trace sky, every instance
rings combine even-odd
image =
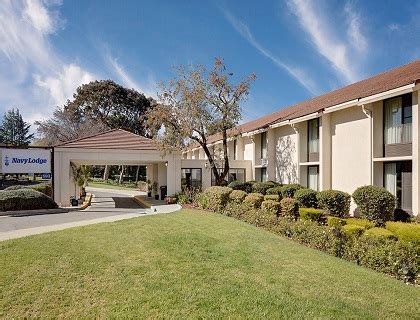
[[[13,107],[19,108],[25,120],[30,123],[50,117],[56,106],[61,106],[71,97],[78,86],[96,79],[111,79],[127,87],[134,88],[148,96],[156,97],[159,82],[174,78],[174,66],[202,64],[210,68],[216,57],[222,57],[236,82],[255,71],[257,79],[252,85],[248,99],[243,105],[243,121],[248,121],[288,106],[420,58],[420,1],[364,1],[358,0],[328,1],[324,0],[196,1],[82,0],[0,0],[0,114]]]

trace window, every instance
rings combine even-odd
[[[318,153],[319,151],[319,118],[317,118],[308,121],[308,154],[314,153]]]
[[[412,103],[411,99],[412,99],[411,93],[405,95],[385,100],[384,103],[384,144],[404,144],[412,142]]]
[[[237,140],[233,140],[233,160],[237,160]]]
[[[319,173],[319,167],[317,166],[308,166],[307,187],[316,191],[318,191],[319,187],[318,179]]]
[[[181,186],[184,191],[185,188],[194,189],[201,189],[202,185],[202,172],[200,168],[195,168],[197,169],[191,168],[182,168],[181,171]]]
[[[266,182],[268,178],[267,177],[267,169],[266,167],[262,167],[261,169],[260,167],[261,172],[260,179],[261,182]]]
[[[228,182],[229,183],[235,180],[237,180],[241,182],[245,182],[246,180],[245,169],[243,168],[230,168],[227,176],[226,179]],[[211,183],[212,185],[216,185],[216,180],[214,175],[212,171],[211,177],[212,175]],[[219,168],[217,169],[219,173],[223,172],[223,168]]]
[[[267,158],[267,132],[262,132],[260,136],[261,136],[261,149],[260,151],[261,159],[263,159]]]
[[[389,162],[384,164],[384,187],[390,192],[397,198],[397,209],[401,209],[411,211],[412,209],[412,165],[411,161],[404,161],[400,162]]]

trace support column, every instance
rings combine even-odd
[[[70,206],[70,190],[72,183],[70,176],[70,160],[61,153],[63,152],[56,151],[54,154],[54,199],[59,206]]]
[[[267,165],[267,172],[268,180],[272,181],[276,181],[276,148],[275,133],[275,129],[268,129],[267,134]]]
[[[175,193],[181,191],[181,159],[176,155],[178,154],[174,154],[168,159],[167,174],[167,179],[168,195],[174,194]]]
[[[412,209],[414,215],[418,215],[420,208],[419,200],[420,196],[420,158],[419,160],[420,152],[420,129],[419,100],[419,90],[413,92],[412,97],[412,159],[413,157],[412,164]]]
[[[332,170],[331,165],[332,150],[331,133],[331,114],[327,113],[322,115],[321,119],[320,132],[320,143],[319,166],[319,185],[320,191],[327,190],[332,188],[332,181],[331,174]]]

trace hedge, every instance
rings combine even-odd
[[[230,193],[229,197],[230,201],[232,201],[241,204],[244,200],[247,194],[245,191],[239,190],[234,190]]]
[[[345,219],[346,223],[346,224],[357,225],[367,229],[373,228],[375,225],[370,220],[352,217],[350,218]]]
[[[295,193],[294,197],[298,202],[300,207],[309,208],[317,208],[318,206],[317,195],[317,191],[307,188],[301,188],[303,189],[298,189]]]
[[[390,221],[386,223],[386,229],[390,231],[397,236],[398,240],[410,242],[418,246],[420,246],[420,224],[413,223],[393,222]]]
[[[328,216],[327,219],[327,224],[329,227],[340,228],[345,225],[347,223],[345,219],[337,218],[339,217]]]
[[[257,182],[252,185],[252,191],[255,193],[260,193],[264,195],[266,194],[267,190],[274,187],[274,184],[270,182]]]
[[[283,198],[293,198],[295,195],[296,191],[303,188],[301,185],[297,184],[286,184],[281,187],[281,193]]]
[[[264,198],[264,200],[271,200],[279,202],[280,200],[280,199],[279,195],[267,194],[269,195],[265,195]]]
[[[222,209],[229,201],[229,196],[232,191],[232,189],[228,187],[217,186],[214,186],[210,187],[204,191],[204,195],[205,199],[202,199],[202,201],[206,201],[208,206],[205,208],[214,211],[218,211]]]
[[[317,222],[321,222],[323,218],[324,212],[325,211],[321,209],[309,208],[299,208],[299,217],[303,220],[308,220]]]
[[[397,237],[390,231],[386,229],[378,227],[374,227],[365,231],[364,235],[367,237],[373,237],[381,239],[384,239],[397,240]]]
[[[352,195],[355,202],[357,206],[361,216],[366,218],[369,220],[374,222],[379,225],[383,225],[387,221],[392,220],[394,211],[396,204],[396,199],[394,195],[393,195],[383,187],[372,185],[368,185],[357,188]]]
[[[250,182],[242,182],[237,180],[233,180],[228,186],[234,190],[239,190],[244,191],[248,193],[252,192],[252,188],[253,182],[249,181]]]
[[[54,200],[46,195],[38,191],[26,188],[21,188],[23,189],[2,191],[0,193],[0,211],[32,210],[41,209],[53,209],[58,207]]]
[[[246,207],[255,209],[260,208],[264,198],[263,194],[259,193],[249,193],[245,198],[243,203]]]
[[[326,190],[317,193],[317,198],[319,207],[327,210],[327,214],[332,216],[343,217],[347,217],[349,214],[351,197],[348,193],[336,190]]]
[[[266,191],[267,196],[268,195],[278,195],[281,199],[282,197],[282,186],[278,186],[270,188]]]
[[[277,216],[280,212],[281,207],[279,202],[272,200],[264,200],[261,205],[261,209],[266,213],[272,214]]]
[[[295,199],[291,198],[283,198],[280,203],[281,207],[281,215],[288,218],[296,219],[299,213],[298,211],[299,209],[298,203]]]
[[[346,224],[341,228],[343,232],[347,235],[351,237],[357,237],[363,234],[363,233],[366,229],[363,227],[358,225]]]
[[[26,189],[32,189],[42,193],[50,197],[52,197],[52,188],[51,184],[45,183],[39,183],[41,184],[27,185],[18,185],[10,186],[5,189],[5,191],[15,190]]]

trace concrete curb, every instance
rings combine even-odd
[[[29,210],[8,211],[4,211],[0,212],[0,216],[23,216],[40,215],[51,214],[66,213],[70,211],[75,211],[73,210],[61,208],[56,208],[58,209],[49,209]]]

